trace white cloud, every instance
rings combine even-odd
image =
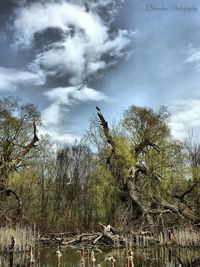
[[[104,22],[103,18],[93,9],[86,13],[85,5],[62,1],[58,3],[35,3],[19,9],[14,24],[16,35],[16,45],[26,47],[31,45],[35,34],[38,33],[42,34],[42,31],[49,28],[57,28],[61,30],[63,34],[63,40],[42,48],[42,52],[36,56],[35,63],[40,67],[45,69],[48,75],[53,75],[57,74],[66,75],[64,74],[70,75],[69,84],[74,85],[83,84],[85,79],[93,73],[95,73],[102,69],[104,69],[110,64],[101,59],[104,56],[110,56],[114,58],[121,57],[123,54],[123,50],[127,47],[130,42],[129,36],[129,32],[120,30],[116,32],[109,33],[109,24]],[[110,4],[113,1],[100,1],[96,6],[102,6]]]
[[[67,143],[73,143],[76,139],[77,141],[81,140],[81,137],[79,135],[69,134],[70,133],[63,134],[59,132],[59,131],[54,128],[49,127],[48,129],[47,129],[43,127],[42,126],[39,130],[39,134],[45,136],[47,133],[51,138],[51,139],[57,143],[57,142],[66,144]]]
[[[200,70],[200,48],[195,48],[191,46],[189,49],[187,57],[185,61],[185,63],[190,64],[194,64],[195,70],[199,72]]]
[[[18,88],[19,86],[20,85],[24,85],[23,86],[31,84],[35,86],[42,85],[45,83],[45,77],[42,72],[38,70],[34,67],[32,70],[28,71],[16,70],[18,69],[10,68],[0,67],[0,91],[12,91]]]
[[[125,47],[127,47],[130,42],[129,36],[130,38],[130,32],[129,32],[126,30],[119,30],[116,36],[112,39],[111,38],[106,42],[103,44],[102,49],[102,53],[111,53],[112,56],[116,56],[121,55],[121,53]]]
[[[56,126],[69,109],[73,104],[76,104],[80,102],[95,101],[100,101],[105,100],[108,98],[102,93],[94,90],[94,89],[86,87],[81,88],[77,87],[61,87],[52,89],[46,93],[45,94],[50,101],[52,102],[49,107],[45,109],[42,113],[42,116],[44,123],[45,126],[48,127]]]
[[[68,111],[75,105],[81,102],[106,100],[107,98],[104,94],[86,86],[85,85],[86,81],[99,71],[104,69],[116,63],[118,59],[125,55],[125,51],[130,43],[130,33],[126,30],[111,30],[110,24],[116,11],[116,3],[123,2],[123,0],[102,0],[94,1],[64,0],[56,1],[43,1],[39,3],[33,3],[21,5],[17,10],[14,21],[15,39],[15,45],[17,49],[24,48],[31,48],[34,42],[34,38],[36,34],[42,35],[44,31],[50,28],[55,28],[62,32],[62,36],[61,40],[49,44],[45,44],[39,49],[31,66],[31,69],[36,68],[46,75],[54,77],[63,75],[68,80],[65,87],[60,87],[49,90],[45,95],[50,104],[42,113],[45,128],[55,136],[58,134],[58,126],[62,121]],[[106,20],[102,14],[102,8],[107,13]]]
[[[76,36],[72,38],[68,38],[62,42],[54,44],[51,49],[39,54],[37,57],[35,62],[39,65],[40,65],[48,71],[49,70],[54,70],[53,76],[55,73],[60,74],[67,74],[73,76],[71,77],[76,77],[77,82],[78,84],[82,82],[84,71],[85,73],[85,67],[86,62],[85,57],[85,42],[83,37],[78,34]]]
[[[101,43],[107,38],[107,27],[104,25],[99,16],[92,12],[86,12],[84,5],[76,5],[72,3],[63,2],[57,3],[34,3],[18,10],[17,17],[14,23],[14,26],[17,32],[16,31],[17,45],[27,46],[31,45],[35,33],[40,32],[50,27],[56,28],[60,29],[67,34],[69,34],[71,30],[71,26],[74,26],[76,30],[83,30],[91,43],[94,45]]]
[[[170,110],[172,114],[171,119],[171,123],[170,123],[173,135],[178,138],[184,138],[188,136],[188,131],[192,128],[197,129],[199,132],[200,128],[200,100],[198,99],[189,99],[187,100],[183,100],[179,102],[174,102],[171,107]]]

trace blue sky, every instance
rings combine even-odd
[[[192,128],[199,132],[200,120],[200,26],[199,20],[200,14],[200,5],[199,1],[176,0],[172,1],[150,0],[97,0],[78,0],[48,1],[36,0],[28,1],[2,0],[0,4],[0,97],[19,96],[25,102],[34,102],[41,110],[44,126],[41,133],[48,133],[56,139],[72,141],[80,136],[88,126],[90,117],[95,113],[95,105],[100,106],[109,120],[119,118],[124,110],[132,104],[157,108],[161,105],[167,105],[171,114],[171,126],[174,136],[180,138],[187,137],[188,129]]]

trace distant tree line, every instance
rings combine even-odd
[[[23,105],[17,98],[5,98],[0,101],[0,219],[2,224],[8,221],[26,223],[35,223],[44,231],[92,231],[97,229],[99,221],[112,225],[120,229],[129,229],[133,227],[146,227],[158,229],[165,227],[176,227],[184,225],[192,225],[199,228],[200,196],[200,174],[199,170],[200,162],[200,140],[192,134],[184,141],[176,140],[171,134],[169,125],[170,115],[166,107],[161,107],[157,110],[145,107],[131,106],[125,111],[121,120],[114,124],[108,123],[104,115],[98,107],[96,117],[91,118],[91,122],[81,141],[77,141],[72,144],[58,144],[51,141],[51,136],[38,136],[37,131],[41,124],[40,114],[35,106],[31,104]]]

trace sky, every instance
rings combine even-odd
[[[184,138],[188,136],[188,131],[192,129],[198,133],[200,129],[200,5],[199,0],[73,0],[0,0],[0,97],[19,96],[24,103],[30,102],[36,104],[41,112],[43,126],[40,133],[47,133],[57,140],[72,142],[80,137],[88,127],[90,119],[95,113],[95,106],[99,106],[102,110],[109,122],[120,118],[125,110],[131,105],[146,106],[158,109],[160,105],[166,105],[171,113],[170,127],[175,138]]]

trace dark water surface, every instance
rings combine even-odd
[[[176,248],[167,248],[161,247],[159,248],[134,249],[134,267],[195,267],[200,266],[200,249],[196,249]],[[108,259],[113,256],[116,261],[114,267],[126,267],[125,252],[123,249],[94,249],[96,261],[94,267],[112,267],[111,263]],[[35,252],[36,256],[35,263],[35,267],[57,267],[56,248],[40,248]],[[77,249],[61,248],[62,257],[61,258],[61,263],[60,267],[81,267],[80,254]],[[22,267],[29,266],[27,260],[27,255],[23,254],[15,255],[14,262],[14,267]],[[5,256],[0,256],[0,267],[8,267],[9,265],[8,260]],[[84,267],[92,267],[92,263],[87,260],[87,254]]]

